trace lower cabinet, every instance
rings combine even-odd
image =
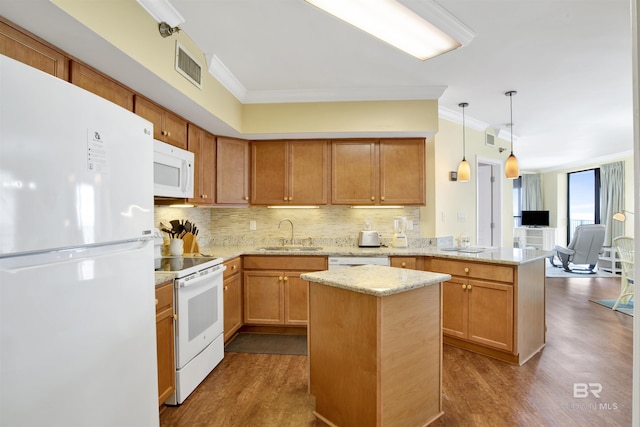
[[[224,300],[224,341],[226,342],[240,329],[243,324],[243,309],[242,286],[241,263],[241,258],[236,258],[224,263],[227,268],[224,272],[223,294]]]
[[[391,256],[390,259],[390,267],[404,268],[416,270],[423,270],[424,263],[423,261],[423,257],[409,256]]]
[[[156,287],[156,329],[157,351],[158,379],[158,405],[162,405],[175,390],[175,370],[174,347],[174,319],[173,286],[173,281],[169,281]]]
[[[503,284],[457,277],[453,277],[450,281],[443,283],[443,334],[448,335],[505,351],[513,351],[513,285]]]
[[[306,326],[308,322],[308,282],[299,278],[303,273],[327,269],[327,257],[299,256],[249,256],[244,258],[244,323],[254,325],[273,325]]]

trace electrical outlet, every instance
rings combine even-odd
[[[249,225],[250,231],[255,231],[257,229],[256,222],[255,220],[250,220],[250,224]]]

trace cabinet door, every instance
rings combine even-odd
[[[224,340],[226,341],[233,336],[238,329],[242,326],[243,319],[242,312],[242,290],[241,275],[238,273],[229,277],[224,280]]]
[[[253,141],[251,144],[251,204],[260,204],[264,205],[275,204],[288,204],[288,161],[287,150],[288,144],[284,141]]]
[[[71,61],[70,74],[70,81],[71,83],[110,101],[130,111],[133,111],[133,103],[134,93],[128,89],[122,86],[113,80],[75,61]]]
[[[443,304],[442,311],[443,334],[459,338],[467,338],[468,317],[467,302],[467,288],[468,279],[453,277],[450,281],[443,282],[442,291]]]
[[[3,16],[0,16],[0,53],[21,62],[47,73],[67,81],[69,73],[68,58],[63,54],[48,46],[43,42],[1,21]]]
[[[158,403],[160,407],[175,390],[175,372],[174,349],[174,317],[173,294],[173,282],[171,281],[163,285],[156,287],[156,333],[157,355],[158,389]]]
[[[491,282],[475,280],[469,280],[467,292],[468,298],[469,325],[468,334],[468,339],[486,346],[508,351],[513,351],[513,286]]]
[[[288,199],[289,203],[299,205],[326,205],[328,202],[328,185],[329,159],[328,142],[320,140],[306,140],[304,141],[291,141],[289,144],[289,170]]]
[[[249,141],[231,138],[217,137],[216,170],[216,204],[247,205],[249,200]]]
[[[308,325],[308,282],[300,278],[301,272],[286,272],[284,283],[284,306],[285,316],[284,323],[287,325]]]
[[[188,200],[191,203],[201,205],[212,205],[215,200],[214,196],[215,182],[215,164],[216,142],[214,136],[192,124],[188,125],[188,150],[194,153],[194,198]]]
[[[152,123],[154,128],[154,139],[167,142],[163,133],[163,117],[164,111],[162,108],[140,96],[136,95],[134,98],[134,112]]]
[[[165,110],[164,116],[163,129],[165,136],[165,141],[170,144],[183,149],[187,149],[187,121],[170,112]]]
[[[393,140],[381,140],[379,144],[380,160],[380,204],[401,205],[425,205],[425,141],[421,139],[395,139]]]
[[[332,178],[331,183],[332,197],[332,203],[338,205],[342,204],[353,205],[371,205],[378,204],[378,156],[377,143],[371,139],[367,141],[332,141]]]
[[[263,325],[282,325],[284,321],[283,303],[281,304],[283,298],[283,273],[270,271],[245,271],[244,276],[244,321],[246,324]]]

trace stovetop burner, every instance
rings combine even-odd
[[[222,258],[210,257],[163,257],[155,259],[155,271],[162,272],[173,272],[178,273],[178,278],[191,274],[196,272],[222,263]]]

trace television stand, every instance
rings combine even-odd
[[[557,242],[557,229],[549,227],[518,227],[514,229],[514,245],[518,243],[520,248],[526,248],[550,251],[552,251]]]

